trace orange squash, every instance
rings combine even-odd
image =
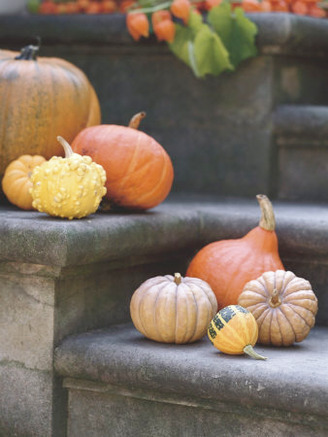
[[[88,155],[105,169],[107,178],[106,186],[107,190],[106,197],[110,203],[124,208],[141,210],[145,210],[156,206],[164,200],[170,192],[173,181],[174,173],[171,159],[163,147],[150,136],[143,132],[138,130],[139,124],[145,113],[141,112],[132,118],[128,127],[117,125],[100,125],[87,128],[78,134],[72,143],[72,148],[74,152],[84,155]]]
[[[34,168],[42,164],[46,161],[45,158],[39,155],[21,155],[18,159],[11,162],[6,168],[2,182],[2,189],[8,200],[13,204],[24,210],[30,210],[34,209],[32,205],[33,200],[29,190],[32,188],[31,176]]]
[[[211,243],[206,246],[199,251],[192,260],[186,272],[186,276],[198,277],[209,283],[215,294],[217,299],[219,308],[237,304],[239,296],[247,282],[258,277],[265,272],[271,270],[285,270],[280,258],[278,250],[278,240],[275,231],[275,219],[273,209],[270,200],[264,195],[257,195],[262,214],[259,225],[246,234],[244,237],[237,239],[223,240]]]
[[[55,155],[63,155],[63,149],[56,139],[59,134],[65,137],[68,141],[72,141],[79,131],[88,126],[100,123],[100,109],[98,99],[94,90],[84,73],[74,65],[62,59],[45,57],[37,57],[39,46],[30,46],[23,48],[21,54],[6,50],[0,50],[0,99],[1,103],[0,116],[0,129],[2,133],[0,141],[0,179],[8,164],[23,154],[40,155],[48,159]]]

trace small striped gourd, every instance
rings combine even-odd
[[[231,355],[240,355],[245,353],[256,359],[266,359],[266,358],[256,353],[253,348],[257,341],[258,335],[258,327],[255,319],[251,312],[239,305],[229,305],[218,312],[211,321],[208,330],[208,336],[213,345],[222,352]]]
[[[131,299],[130,308],[130,312],[132,320],[136,329],[146,337],[157,342],[182,344],[194,342],[204,336],[210,321],[217,311],[217,304],[215,296],[210,286],[204,281],[197,278],[187,277],[182,277],[178,272],[173,275],[158,276],[147,280],[135,291]]]

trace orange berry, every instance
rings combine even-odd
[[[270,1],[271,0],[262,0],[261,4],[260,2],[261,10],[263,12],[271,12],[273,10],[272,5]]]
[[[302,0],[298,0],[292,4],[291,7],[292,12],[299,15],[306,15],[308,12],[308,8],[307,4],[303,1]]]
[[[78,4],[74,1],[70,1],[66,3],[66,13],[70,14],[74,14],[79,12],[79,8]]]
[[[153,26],[160,22],[167,20],[172,21],[172,17],[171,13],[167,10],[158,10],[160,11],[153,12],[151,17],[152,23]]]
[[[274,1],[272,4],[272,11],[275,12],[289,12],[289,7],[285,0],[281,0],[277,1]]]
[[[115,1],[113,0],[102,0],[100,3],[101,14],[102,13],[113,13],[117,10],[117,6]]]
[[[121,0],[123,1],[119,1],[118,4],[119,12],[123,13],[127,13],[130,8],[137,3],[136,2],[135,0]]]
[[[308,15],[318,18],[322,18],[326,17],[326,12],[315,4],[313,4],[308,7]]]
[[[175,35],[175,26],[172,20],[170,19],[165,19],[162,21],[158,22],[153,25],[153,29],[158,41],[166,41],[171,43],[174,41]]]
[[[173,15],[178,18],[182,19],[185,24],[188,22],[190,14],[191,6],[191,5],[189,0],[174,0],[172,4],[171,5],[170,9]]]
[[[241,6],[244,11],[247,12],[254,12],[261,11],[261,6],[258,0],[242,0]]]
[[[42,2],[39,8],[39,13],[44,14],[56,14],[57,12],[57,6],[54,2],[50,0],[45,0],[47,1]]]
[[[90,14],[99,14],[101,11],[101,7],[99,3],[97,2],[89,2],[89,3],[85,10],[85,13]]]
[[[142,37],[148,37],[149,35],[149,22],[146,15],[143,13],[128,13],[126,18],[126,22],[127,28],[130,34],[133,38],[133,39],[137,41]]]

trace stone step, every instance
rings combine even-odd
[[[12,207],[0,206],[0,357],[0,435],[20,437],[61,437],[66,427],[66,397],[60,379],[53,370],[53,350],[67,336],[130,321],[129,302],[134,290],[147,278],[179,271],[184,274],[191,258],[204,245],[215,240],[240,237],[258,224],[260,215],[256,199],[218,198],[199,196],[185,197],[171,196],[168,200],[158,207],[145,213],[96,213],[84,219],[69,221],[52,218],[42,213],[22,211]],[[326,285],[328,281],[328,210],[325,204],[298,203],[274,201],[281,258],[286,268],[309,280],[319,300],[319,309],[316,321],[318,326],[328,326],[328,297]]]
[[[326,188],[328,180],[328,106],[298,105],[283,105],[278,106],[274,114],[274,127],[275,141],[277,145],[278,163],[277,190],[279,198],[294,199],[309,198],[327,200],[328,196]]]
[[[56,349],[55,358],[56,371],[64,378],[64,386],[68,391],[68,437],[121,437],[143,437],[147,435],[159,437],[179,437],[200,436],[213,437],[218,435],[255,437],[262,436],[284,437],[288,435],[302,437],[323,437],[328,435],[328,422],[326,408],[328,400],[328,375],[327,371],[328,347],[328,328],[314,328],[302,343],[288,348],[256,347],[257,351],[268,357],[267,361],[257,361],[245,356],[227,356],[217,351],[205,336],[201,341],[187,345],[169,345],[154,342],[145,338],[130,325],[119,325],[107,330],[100,330],[69,337]]]

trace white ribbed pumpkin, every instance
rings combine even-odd
[[[209,323],[217,311],[217,302],[214,293],[209,285],[204,281],[197,278],[187,277],[183,278],[178,272],[173,275],[158,276],[147,280],[134,292],[130,304],[130,314],[135,327],[140,332],[146,337],[157,342],[182,344],[185,343],[190,343],[200,339],[206,334],[207,328]]]

